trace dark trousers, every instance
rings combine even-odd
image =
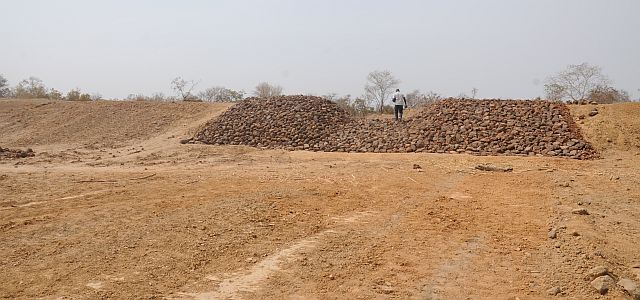
[[[402,119],[403,111],[403,105],[395,105],[394,108],[394,114],[395,120]]]

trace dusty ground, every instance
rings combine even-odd
[[[640,278],[631,267],[640,261],[640,151],[632,142],[638,140],[638,103],[604,107],[597,116],[583,120],[584,133],[602,152],[603,159],[590,161],[529,157],[483,157],[430,154],[359,154],[264,151],[251,148],[179,144],[206,120],[224,111],[226,105],[129,103],[79,103],[0,101],[0,147],[31,147],[37,152],[35,158],[0,160],[0,298],[151,298],[342,299],[346,298],[475,299],[532,299],[562,297],[570,299],[626,298],[620,287],[613,287],[607,296],[599,296],[584,278],[587,271],[597,265],[607,266],[616,277]],[[482,162],[514,166],[511,173],[480,172],[473,168]],[[79,130],[67,120],[81,120],[92,125]],[[571,214],[572,209],[585,207],[590,215]],[[563,291],[555,297],[546,291],[557,286]],[[547,237],[551,228],[558,228],[557,239]],[[571,107],[576,116],[587,108]],[[607,142],[607,135],[621,136]]]

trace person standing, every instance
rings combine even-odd
[[[400,120],[401,122],[403,114],[403,109],[408,107],[407,106],[406,97],[401,93],[399,89],[396,89],[396,91],[394,94],[392,101],[395,103],[394,108],[394,116],[396,121]]]

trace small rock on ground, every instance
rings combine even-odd
[[[548,295],[554,296],[560,293],[561,293],[561,289],[558,287],[554,287],[547,290],[547,292]]]
[[[578,209],[573,209],[572,212],[573,214],[582,215],[589,215],[589,213],[587,209],[585,208],[576,208]]]
[[[551,239],[555,239],[557,236],[557,230],[558,229],[554,228],[549,231],[548,236]]]
[[[640,288],[637,283],[630,279],[624,278],[620,280],[619,280],[617,284],[622,287],[625,291],[631,295],[633,299],[637,300],[640,299]]]
[[[500,166],[488,164],[484,164],[480,165],[476,165],[475,169],[483,171],[496,172],[509,172],[513,171],[513,167],[511,166]]]
[[[391,294],[395,292],[394,288],[388,285],[381,285],[383,286],[379,286],[380,293],[381,292],[385,294]]]
[[[587,278],[588,280],[592,280],[602,276],[608,275],[609,273],[609,271],[607,267],[603,266],[596,266],[588,271],[587,274]]]
[[[631,270],[631,271],[635,276],[637,280],[640,280],[640,268],[634,268],[632,269]]]
[[[598,277],[591,282],[591,286],[593,287],[602,295],[606,294],[611,286],[614,282],[614,280],[608,275]]]

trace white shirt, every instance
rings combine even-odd
[[[403,106],[406,104],[405,97],[402,93],[396,91],[393,96],[396,100],[394,103],[395,105],[399,105]]]

